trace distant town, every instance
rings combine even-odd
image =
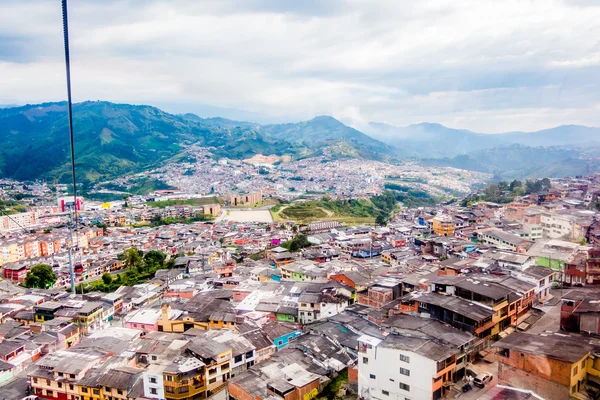
[[[600,175],[490,184],[491,175],[446,167],[425,168],[409,163],[394,165],[375,161],[321,157],[296,160],[275,156],[257,156],[244,161],[214,158],[208,148],[189,147],[187,159],[146,172],[97,183],[75,199],[66,183],[0,181],[0,262],[2,266],[0,317],[0,390],[4,399],[21,399],[29,395],[51,400],[201,399],[205,398],[309,400],[323,398],[463,399],[494,398],[593,399],[600,395],[599,327],[600,299]],[[141,180],[161,182],[161,188],[145,193],[133,189]]]

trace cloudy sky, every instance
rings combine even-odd
[[[600,126],[600,2],[594,0],[542,1],[518,1],[290,0],[188,1],[166,0],[71,0],[70,19],[73,88],[74,100],[104,100],[155,105],[173,112],[219,113],[218,108],[235,109],[285,119],[307,119],[320,114],[330,114],[358,128],[372,120],[401,126],[425,121],[490,133],[515,130],[535,130],[570,123]],[[1,0],[0,5],[0,104],[21,104],[65,99],[60,0]]]

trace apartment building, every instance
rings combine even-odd
[[[391,334],[383,338],[379,338],[363,334],[358,340],[358,395],[365,399],[430,399],[437,400],[447,395],[451,389],[445,384],[453,379],[452,373],[456,365],[457,350],[451,346],[445,346],[428,339]]]

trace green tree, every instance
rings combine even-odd
[[[142,252],[133,248],[131,248],[126,250],[118,255],[118,259],[124,262],[125,267],[129,269],[141,267],[143,264]]]
[[[44,264],[38,264],[33,267],[28,272],[25,279],[25,286],[29,288],[38,288],[47,289],[52,287],[56,281],[57,277],[52,270],[51,266]]]
[[[166,258],[166,254],[156,250],[151,250],[144,255],[144,261],[149,270],[150,269],[152,268],[157,269],[163,266]]]
[[[375,224],[381,226],[385,226],[387,221],[386,217],[382,214],[380,214],[376,217],[375,222]]]
[[[541,186],[542,190],[549,190],[551,187],[551,182],[549,178],[543,178],[541,181]]]
[[[518,188],[522,188],[523,185],[521,181],[514,179],[510,184],[509,188],[511,192],[515,192]]]
[[[111,275],[107,272],[102,275],[102,280],[105,285],[109,285],[111,284],[113,280]]]

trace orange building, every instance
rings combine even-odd
[[[590,357],[594,348],[585,338],[560,336],[543,336],[516,332],[493,344],[497,349],[497,357],[499,364],[498,383],[509,385],[532,391],[547,400],[576,398],[576,393],[583,388],[584,384],[590,379],[597,381],[600,374],[600,362],[597,363],[595,358]]]
[[[432,223],[432,229],[435,234],[442,236],[453,236],[455,232],[455,224],[451,217],[441,215],[443,216],[437,216],[433,218]]]

